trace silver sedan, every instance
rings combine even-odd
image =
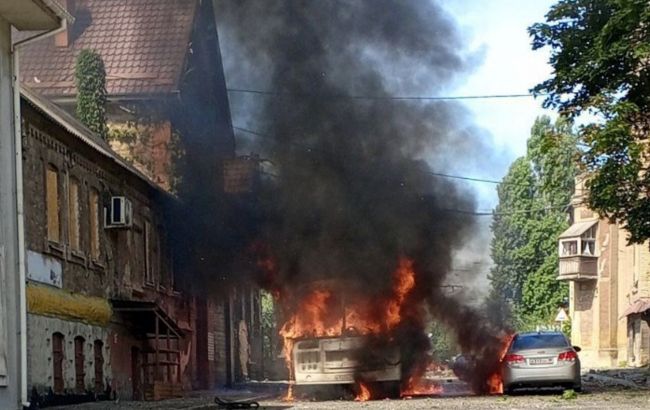
[[[580,361],[577,353],[581,351],[579,347],[571,345],[563,333],[557,332],[532,332],[516,334],[512,341],[506,354],[503,359],[502,373],[504,392],[509,393],[518,388],[543,387],[559,387],[572,389],[576,391],[581,391]]]

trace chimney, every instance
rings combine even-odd
[[[72,41],[71,26],[70,22],[65,30],[55,35],[54,40],[56,47],[67,47],[71,45]],[[75,15],[76,4],[76,0],[59,0],[59,2],[71,15]]]

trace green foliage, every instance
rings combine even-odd
[[[114,124],[108,127],[107,136],[108,141],[119,141],[127,144],[131,144],[138,140],[138,137],[140,133],[136,127],[131,124]]]
[[[272,295],[266,291],[262,291],[261,296],[261,322],[263,341],[262,339],[264,355],[272,359],[274,356],[274,341],[277,333],[275,325],[276,321],[276,316],[274,300]]]
[[[561,0],[551,8],[544,23],[536,23],[528,29],[533,39],[533,49],[548,47],[552,50],[550,62],[554,69],[553,77],[534,87],[534,92],[546,94],[545,105],[574,116],[586,110],[599,115],[603,121],[580,128],[580,162],[587,175],[588,199],[589,206],[612,221],[623,223],[630,234],[630,243],[641,243],[650,238],[650,202],[647,195],[650,177],[644,170],[648,162],[649,146],[645,140],[648,130],[647,115],[650,109],[650,65],[646,64],[650,56],[650,3],[646,0]]]
[[[541,266],[533,272],[525,282],[522,301],[518,308],[519,328],[527,330],[534,330],[537,325],[550,324],[557,312],[559,307],[568,296],[568,288],[567,284],[557,280],[559,261],[555,248],[551,255],[546,258]]]
[[[503,301],[518,304],[521,300],[523,285],[529,269],[533,263],[535,251],[530,242],[530,231],[528,225],[528,216],[525,211],[534,207],[535,188],[534,180],[531,169],[526,158],[521,157],[515,161],[498,189],[499,202],[496,208],[492,228],[494,238],[491,244],[491,252],[494,266],[489,275],[494,296],[499,296]]]
[[[184,169],[185,151],[183,143],[183,139],[178,130],[174,129],[172,132],[171,140],[168,148],[171,152],[171,168],[169,171],[169,175],[171,176],[170,187],[171,192],[177,194],[178,190],[182,183],[182,170]]]
[[[105,139],[107,138],[108,131],[106,123],[106,104],[107,100],[106,85],[106,73],[104,64],[102,58],[96,51],[85,49],[80,52],[77,58],[75,68],[75,81],[77,89],[77,105],[76,110],[77,116],[82,123]]]
[[[518,159],[512,164],[508,173],[498,188],[499,203],[496,208],[492,228],[494,236],[490,247],[494,264],[490,273],[491,291],[487,309],[493,320],[504,322],[522,330],[551,323],[560,305],[568,295],[568,285],[557,281],[559,261],[557,251],[557,236],[568,227],[567,216],[568,205],[574,188],[574,181],[577,171],[574,160],[577,151],[576,139],[569,121],[561,118],[554,125],[548,117],[536,119],[528,143],[527,155]]]
[[[578,398],[578,394],[572,389],[568,389],[564,391],[561,397],[564,400],[574,400]]]
[[[433,322],[428,332],[429,332],[432,345],[433,355],[434,358],[437,362],[442,363],[449,360],[458,353],[457,344],[452,333],[442,324],[438,322]]]

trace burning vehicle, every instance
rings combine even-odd
[[[227,50],[235,50],[237,58],[226,64],[228,80],[234,84],[254,84],[263,92],[252,97],[240,87],[232,87],[233,106],[245,115],[248,126],[238,129],[250,139],[250,146],[266,160],[260,180],[259,206],[252,207],[250,243],[260,244],[250,263],[257,263],[256,282],[275,297],[282,315],[279,325],[289,377],[297,385],[353,384],[362,400],[380,397],[373,392],[374,383],[399,383],[400,395],[438,392],[440,388],[426,379],[431,342],[426,332],[427,320],[435,320],[447,327],[459,343],[459,351],[475,356],[476,370],[466,375],[475,392],[483,393],[500,384],[499,363],[503,347],[502,328],[487,323],[484,314],[466,299],[445,294],[442,289],[456,260],[475,236],[480,224],[474,214],[477,202],[473,191],[435,170],[453,169],[459,157],[469,164],[483,165],[487,148],[482,134],[473,126],[467,112],[457,104],[440,101],[426,102],[393,97],[413,95],[426,86],[440,93],[456,79],[456,74],[474,66],[461,47],[462,37],[441,6],[420,0],[382,0],[362,2],[287,2],[225,1],[219,11]]]
[[[394,272],[391,289],[379,297],[369,295],[352,282],[329,280],[317,281],[301,288],[289,309],[291,313],[280,332],[284,340],[284,355],[293,385],[302,388],[333,386],[352,386],[356,392],[358,400],[366,400],[371,398],[409,396],[416,394],[440,394],[441,388],[424,380],[429,363],[425,360],[420,361],[424,366],[414,364],[413,352],[399,336],[412,325],[412,313],[406,305],[416,285],[413,261],[403,258]],[[288,398],[293,398],[293,391],[289,390]]]
[[[396,273],[395,288],[387,299],[385,315],[374,310],[374,303],[350,282],[326,280],[316,281],[300,288],[296,306],[292,307],[293,313],[280,331],[284,339],[284,354],[292,381],[297,386],[304,388],[333,385],[345,386],[356,385],[358,390],[370,389],[388,396],[398,396],[402,374],[400,350],[395,340],[385,340],[376,337],[384,332],[392,330],[400,321],[401,304],[414,285],[412,272],[406,262]]]
[[[358,359],[362,354],[362,350],[366,342],[364,336],[342,336],[338,337],[299,340],[294,343],[292,358],[294,379],[297,386],[309,386],[329,384],[354,384],[358,378],[375,383],[383,383],[386,391],[398,391],[401,376],[401,369],[399,349],[396,347],[380,355],[375,354],[374,360],[362,362]]]

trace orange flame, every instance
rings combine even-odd
[[[283,401],[289,402],[293,402],[294,400],[293,389],[293,385],[294,384],[290,383],[286,394],[283,398]]]
[[[355,401],[367,401],[371,399],[371,394],[369,389],[364,383],[360,382],[358,385],[359,392],[355,398]]]
[[[444,391],[442,385],[426,378],[427,371],[444,371],[446,366],[435,363],[431,358],[427,358],[426,360],[419,364],[413,369],[413,373],[409,378],[407,382],[402,385],[401,394],[402,399],[414,396],[426,396],[441,395]]]
[[[337,304],[341,295],[334,294],[333,290],[322,288],[312,290],[302,297],[293,313],[284,324],[279,332],[284,340],[283,354],[289,372],[290,380],[293,380],[293,372],[292,353],[295,339],[306,337],[334,337],[342,335],[343,331],[354,328],[359,335],[377,334],[392,330],[400,324],[403,318],[403,307],[408,296],[415,286],[414,261],[404,258],[400,258],[398,266],[393,275],[393,284],[390,294],[381,301],[355,296],[354,300],[345,306],[343,311],[339,311],[341,304]],[[359,398],[370,397],[370,392],[367,387],[361,384]],[[291,384],[286,399],[293,400]],[[260,263],[266,267],[271,267],[270,259]],[[376,306],[383,306],[384,310],[376,314]],[[274,295],[279,298],[279,293]]]
[[[295,312],[281,328],[280,335],[285,339],[304,337],[329,337],[340,336],[343,330],[343,325],[347,328],[354,327],[360,334],[376,334],[384,330],[391,330],[401,323],[402,317],[402,308],[408,295],[415,286],[415,274],[413,268],[413,263],[410,259],[401,258],[393,279],[393,288],[390,296],[385,299],[383,303],[379,303],[375,300],[365,300],[361,297],[356,297],[354,301],[346,306],[343,314],[337,316],[332,302],[336,300],[336,295],[329,289],[317,289],[310,292],[302,298]],[[377,305],[387,306],[377,319],[371,315],[372,308]],[[285,357],[290,353],[289,346],[285,346]]]
[[[489,394],[503,394],[503,379],[502,379],[500,366],[493,374],[491,374],[486,382],[488,386]],[[502,342],[501,349],[499,355],[499,365],[501,365],[510,345],[511,342],[514,337],[514,334],[510,334],[503,337]]]
[[[415,396],[426,396],[441,395],[444,391],[442,386],[432,381],[428,380],[423,377],[411,376],[408,381],[405,388],[401,392],[401,397],[404,398]]]
[[[401,308],[407,296],[415,286],[415,275],[413,269],[413,261],[408,259],[402,258],[397,269],[394,274],[394,294],[392,300],[389,301],[386,314],[387,318],[387,326],[389,329],[393,328],[399,324],[402,318],[401,315]]]

